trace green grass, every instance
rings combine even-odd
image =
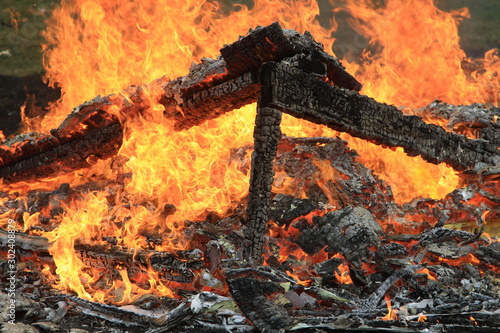
[[[482,57],[485,52],[493,48],[500,48],[500,1],[496,0],[441,0],[438,4],[440,8],[447,10],[465,7],[469,8],[471,19],[465,19],[461,24],[459,28],[459,32],[461,39],[461,45],[468,55],[472,57]]]
[[[0,75],[11,76],[24,76],[35,73],[39,73],[43,71],[42,63],[41,44],[44,40],[40,33],[45,29],[45,20],[49,17],[54,0],[0,0],[0,32]]]

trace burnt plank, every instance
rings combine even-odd
[[[456,170],[461,171],[476,167],[478,162],[490,165],[500,164],[500,153],[497,146],[486,141],[468,139],[464,136],[446,132],[443,128],[436,125],[426,123],[416,116],[405,115],[394,106],[377,102],[373,99],[355,92],[342,89],[317,79],[299,69],[290,66],[285,63],[268,63],[263,66],[260,76],[260,80],[263,85],[261,99],[262,106],[272,107],[299,118],[305,119],[315,123],[325,125],[335,130],[341,131],[377,144],[390,147],[403,147],[406,153],[410,156],[420,155],[426,161],[437,164],[444,162]]]
[[[245,316],[252,322],[259,332],[283,332],[293,323],[293,319],[288,315],[286,310],[275,303],[268,299],[265,295],[269,290],[276,291],[281,288],[275,283],[268,281],[261,281],[252,277],[240,277],[227,280],[232,296]]]
[[[268,218],[268,212],[270,201],[271,186],[274,178],[273,163],[276,154],[278,143],[281,137],[281,131],[280,127],[281,119],[281,112],[272,108],[258,107],[255,123],[254,134],[254,151],[252,155],[249,196],[247,211],[247,227],[245,230],[245,235],[248,241],[249,249],[245,254],[257,261],[261,259],[265,241],[265,237],[264,233]]]

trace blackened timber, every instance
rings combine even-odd
[[[436,125],[426,123],[416,116],[406,116],[394,106],[380,103],[366,96],[331,85],[284,63],[268,63],[263,66],[260,76],[262,87],[261,103],[263,107],[275,108],[299,118],[305,119],[315,123],[325,125],[335,130],[341,131],[377,144],[390,147],[403,147],[406,153],[410,156],[420,155],[426,161],[437,164],[443,162],[459,171],[476,168],[478,161],[492,166],[500,163],[500,153],[497,146],[486,141],[468,139],[464,136],[446,132],[443,128]]]
[[[57,173],[61,171],[71,171],[83,168],[89,167],[99,159],[105,159],[115,155],[121,145],[123,136],[121,124],[117,122],[108,127],[96,128],[89,131],[83,136],[79,136],[72,140],[65,142],[53,136],[46,136],[41,141],[33,140],[27,141],[21,145],[22,149],[26,149],[27,145],[31,151],[31,155],[27,153],[14,155],[18,158],[8,165],[0,166],[0,177],[6,182],[13,182],[30,179],[46,177]],[[9,156],[5,150],[3,156]]]
[[[126,248],[117,246],[113,247],[101,245],[76,244],[74,249],[76,254],[86,266],[94,268],[107,269],[126,267],[129,272],[145,272],[151,269],[158,273],[160,280],[165,281],[174,281],[180,283],[192,283],[194,278],[193,270],[197,270],[203,268],[205,263],[200,259],[192,259],[180,252],[176,253],[161,252],[152,250],[138,250],[132,251]],[[50,245],[46,237],[34,236],[16,232],[16,241],[18,252],[22,258],[24,253],[28,257],[32,257],[35,252],[39,256],[43,256],[45,260],[53,261],[50,252]],[[8,244],[8,232],[0,229],[0,245],[5,246]]]
[[[257,79],[258,73],[263,64],[270,61],[277,61],[296,56],[302,56],[302,62],[306,59],[312,64],[319,64],[325,68],[325,76],[328,81],[343,88],[359,91],[362,85],[351,75],[347,72],[338,59],[325,52],[322,44],[316,42],[310,33],[301,34],[296,31],[282,28],[277,22],[265,27],[259,27],[252,31],[246,36],[231,44],[225,46],[220,50],[222,58],[216,59],[203,58],[201,63],[191,68],[189,74],[167,83],[163,87],[165,93],[159,102],[165,106],[165,117],[175,120],[175,130],[183,130],[200,124],[210,119],[214,119],[225,113],[257,101],[260,86]]]
[[[350,74],[345,69],[337,59],[325,52],[322,44],[315,41],[312,35],[308,32],[301,34],[294,30],[288,29],[282,29],[278,22],[276,22],[268,26],[259,27],[249,33],[248,35],[229,45],[224,46],[220,51],[223,58],[226,64],[227,72],[236,76],[260,68],[263,63],[271,61],[278,61],[299,54],[305,55],[324,64],[327,69],[328,79],[334,84],[344,88],[359,91],[362,85]]]
[[[266,227],[270,202],[271,186],[274,178],[273,161],[276,155],[277,148],[281,135],[280,125],[281,121],[281,112],[276,109],[258,106],[254,130],[254,151],[252,155],[249,194],[249,198],[247,210],[247,223],[245,231],[245,235],[247,240],[245,256],[250,257],[255,261],[259,261],[261,257],[265,243],[265,236],[264,232]]]
[[[265,294],[278,291],[281,287],[274,283],[267,281],[261,281],[257,279],[248,277],[241,277],[227,280],[232,296],[245,316],[252,322],[259,332],[285,332],[285,329],[293,324],[293,319],[289,316],[284,308],[266,298]]]
[[[207,120],[216,118],[225,113],[257,101],[260,87],[257,77],[263,63],[296,57],[305,69],[315,73],[319,70],[326,81],[347,89],[360,90],[361,84],[349,74],[337,59],[325,52],[322,45],[314,40],[310,33],[301,34],[293,30],[282,29],[277,22],[266,27],[259,27],[237,41],[224,47],[221,51],[222,56],[216,59],[205,58],[198,64],[191,68],[189,74],[171,81],[167,77],[162,77],[148,84],[128,87],[120,93],[96,98],[77,107],[59,127],[50,131],[50,134],[36,134],[24,142],[18,141],[12,145],[5,143],[0,146],[0,178],[7,182],[11,182],[51,176],[63,170],[70,171],[88,167],[98,160],[108,158],[116,154],[122,142],[122,125],[127,119],[142,114],[147,117],[147,110],[157,101],[165,107],[164,115],[175,122],[174,126],[178,130],[186,129],[200,124]],[[25,139],[21,135],[18,140]]]
[[[166,84],[164,87],[165,93],[162,97],[159,102],[165,106],[165,116],[175,121],[174,129],[179,130],[187,129],[201,124],[207,120],[214,119],[226,113],[257,101],[260,88],[257,80],[253,74],[249,72],[237,77],[232,78],[226,75],[221,75],[213,74],[213,77],[209,77],[205,80],[185,88],[183,88],[189,80],[189,76],[179,78]],[[209,84],[204,81],[211,81]],[[219,64],[224,64],[221,60]]]

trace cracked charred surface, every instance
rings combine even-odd
[[[361,89],[361,84],[347,72],[338,60],[324,51],[322,45],[316,42],[309,33],[301,34],[293,30],[283,29],[276,23],[250,31],[248,35],[221,49],[222,56],[217,59],[203,58],[200,64],[193,66],[188,74],[171,81],[164,76],[150,83],[126,88],[120,93],[96,98],[77,107],[68,117],[58,129],[53,129],[49,135],[34,133],[29,140],[25,135],[18,136],[13,142],[6,142],[0,145],[0,177],[9,182],[48,177],[61,171],[70,171],[88,167],[97,159],[105,159],[115,155],[122,143],[123,130],[122,125],[126,119],[146,112],[155,102],[165,106],[164,116],[174,121],[174,127],[178,130],[187,129],[258,100],[260,85],[257,78],[261,65],[269,61],[277,61],[300,54],[320,63],[325,69],[326,80],[345,88],[357,90]]]
[[[265,231],[268,220],[268,211],[270,203],[271,187],[274,179],[273,162],[276,155],[277,148],[281,133],[280,125],[281,121],[281,112],[275,109],[258,107],[255,123],[254,134],[254,151],[252,155],[249,193],[249,197],[247,211],[247,227],[245,231],[247,242],[245,256],[252,258],[255,261],[260,261],[264,249],[265,241]]]
[[[356,92],[339,88],[317,79],[301,70],[282,63],[267,63],[261,70],[260,79],[263,86],[261,100],[263,106],[273,107],[299,118],[305,119],[318,124],[323,124],[335,130],[341,131],[377,144],[390,147],[403,147],[409,156],[419,155],[427,161],[436,164],[444,162],[458,171],[462,171],[476,167],[479,162],[488,165],[496,165],[500,163],[500,154],[496,145],[484,140],[472,140],[460,135],[446,132],[442,127],[424,122],[418,117],[405,115],[399,110],[393,106],[377,102],[369,97],[361,95]]]

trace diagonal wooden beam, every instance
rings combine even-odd
[[[377,102],[373,99],[353,91],[340,88],[318,79],[298,68],[291,66],[285,62],[270,62],[263,66],[260,73],[261,91],[261,106],[275,108],[298,118],[305,119],[374,143],[389,147],[402,147],[409,156],[419,155],[426,161],[437,164],[443,162],[458,171],[462,171],[488,165],[500,165],[500,151],[497,146],[487,141],[469,139],[464,136],[445,131],[442,127],[426,123],[417,116],[404,115],[401,111],[394,106]]]

